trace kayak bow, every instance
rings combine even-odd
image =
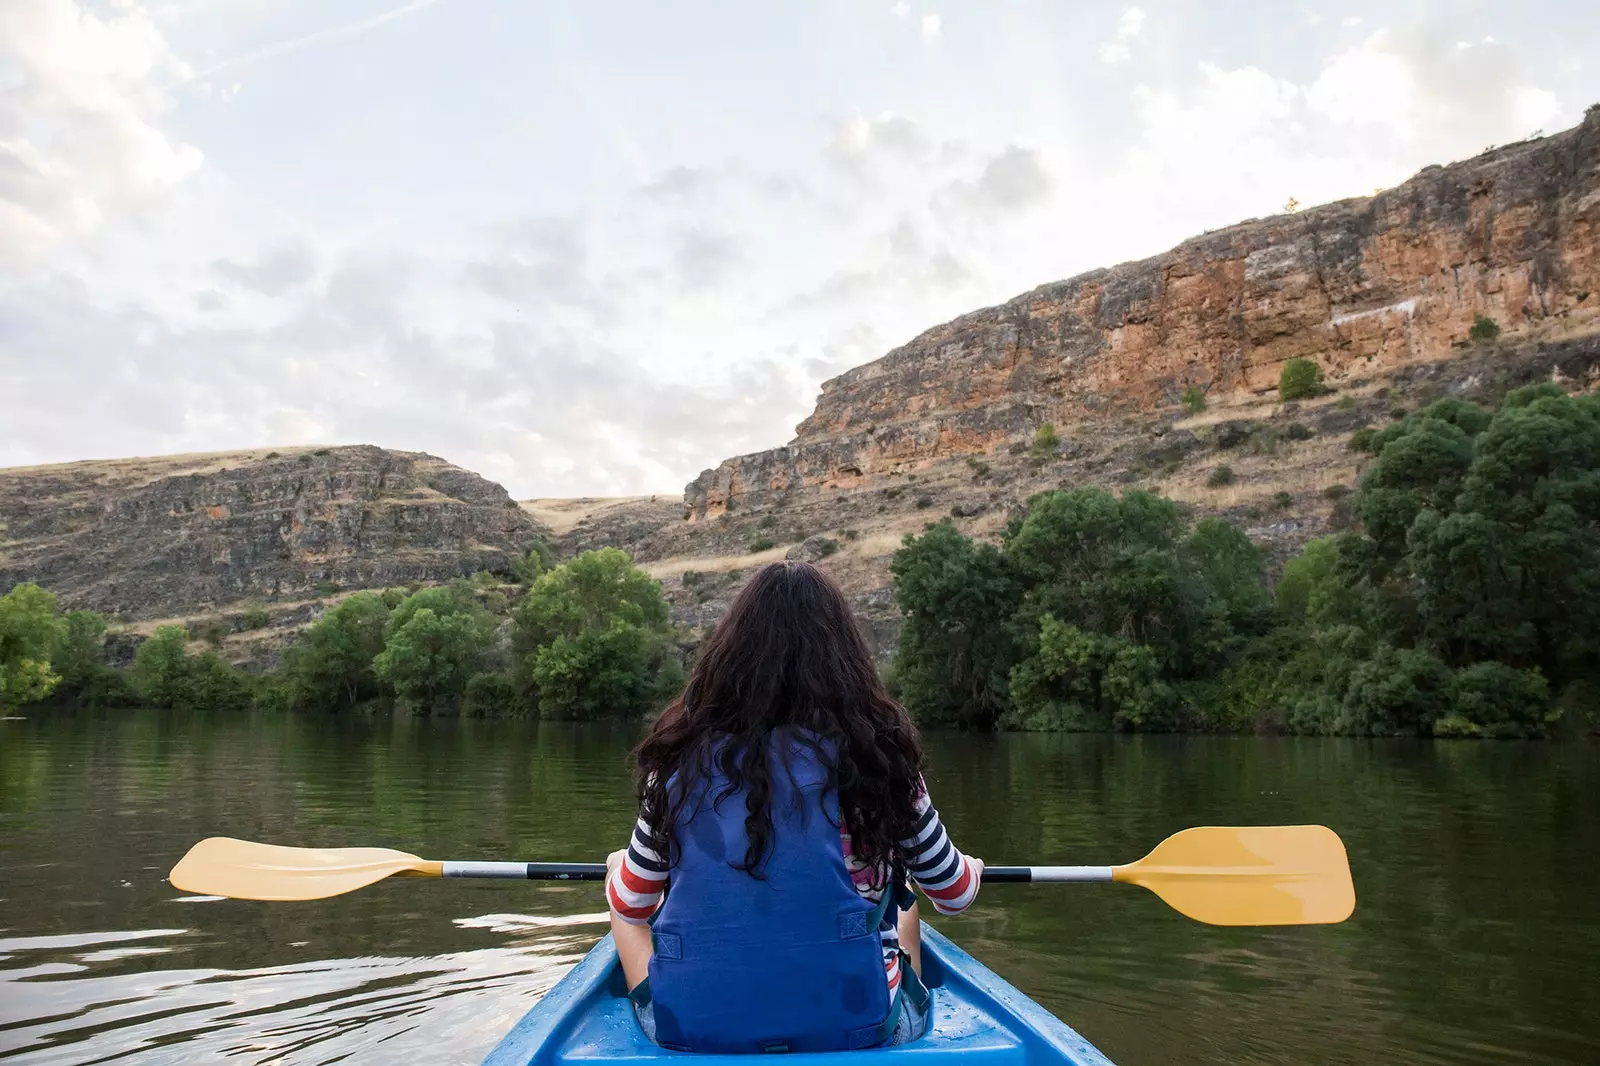
[[[923,978],[934,994],[932,1024],[926,1037],[902,1047],[783,1056],[787,1066],[848,1066],[860,1056],[898,1056],[961,1053],[963,1066],[1110,1066],[1114,1065],[1074,1030],[924,923],[922,930]],[[633,1016],[611,937],[607,935],[549,992],[534,1006],[485,1058],[483,1066],[592,1066],[596,1063],[689,1057],[657,1047],[644,1036]],[[695,1066],[744,1061],[750,1056],[693,1055]]]

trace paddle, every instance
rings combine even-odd
[[[987,867],[982,878],[985,883],[1122,882],[1144,886],[1187,917],[1214,925],[1286,925],[1338,923],[1354,911],[1354,892],[1344,846],[1335,832],[1321,826],[1193,827],[1169,837],[1142,859],[1123,866]],[[316,900],[350,892],[392,876],[601,881],[607,872],[601,863],[441,862],[382,848],[309,849],[214,837],[198,842],[172,870],[169,879],[176,888],[198,894],[268,901]]]

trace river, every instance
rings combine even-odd
[[[30,711],[0,728],[0,1059],[23,1062],[473,1063],[605,930],[598,886],[396,880],[335,900],[281,905],[187,898],[163,880],[192,842],[213,833],[308,846],[384,845],[436,858],[598,859],[625,840],[630,822],[626,729],[508,722]],[[1106,863],[1133,860],[1167,834],[1189,825],[1320,822],[1337,829],[1349,849],[1359,903],[1343,926],[1272,930],[1208,928],[1181,918],[1143,890],[1125,886],[987,886],[973,912],[940,927],[1123,1064],[1600,1063],[1600,753],[1593,745],[1183,737],[930,735],[930,788],[960,846],[994,863]]]

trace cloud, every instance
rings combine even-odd
[[[942,17],[938,14],[928,14],[921,19],[921,30],[923,38],[929,40],[936,38],[940,35],[942,28]]]
[[[1145,20],[1145,14],[1140,8],[1128,8],[1120,18],[1113,38],[1099,46],[1098,53],[1102,62],[1113,65],[1127,62],[1131,57],[1131,48],[1128,42],[1139,35]]]
[[[1376,128],[1403,142],[1447,153],[1441,162],[1483,149],[1484,145],[1522,138],[1560,114],[1560,104],[1553,93],[1528,83],[1513,49],[1490,39],[1463,47],[1443,33],[1430,33],[1419,26],[1378,29],[1359,44],[1332,57],[1305,95],[1312,114],[1341,126]]]
[[[891,13],[900,18],[905,18],[909,16],[911,11],[911,5],[905,0],[898,0],[891,8]]]
[[[697,290],[715,286],[730,278],[743,259],[738,241],[724,233],[698,231],[681,233],[671,256],[680,282],[686,289]]]
[[[837,125],[826,153],[827,158],[836,165],[850,171],[860,173],[878,161],[907,163],[924,161],[933,150],[933,142],[917,123],[903,116],[885,115],[877,119],[869,120],[858,116]]]
[[[71,0],[8,0],[0,5],[0,159],[0,267],[36,262],[63,241],[94,231],[110,219],[143,206],[184,181],[202,165],[200,150],[172,140],[152,123],[169,102],[160,87],[165,79],[186,76],[189,69],[173,54],[150,18],[139,8],[116,8],[102,14],[82,10]]]
[[[309,280],[316,270],[316,259],[310,248],[304,245],[292,245],[271,250],[263,254],[254,264],[241,264],[225,259],[217,259],[212,265],[213,272],[220,277],[237,285],[271,297],[277,297]]]
[[[1040,205],[1050,198],[1055,188],[1055,182],[1039,150],[1016,145],[1010,145],[989,159],[976,179],[952,181],[934,194],[934,209],[940,213],[970,216],[975,222],[986,223],[997,216],[1018,214]]]

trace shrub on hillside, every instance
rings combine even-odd
[[[1497,321],[1493,318],[1479,314],[1475,316],[1473,323],[1469,330],[1469,336],[1472,341],[1481,343],[1494,341],[1499,336],[1501,329]]]
[[[1204,412],[1208,406],[1205,394],[1197,385],[1190,385],[1185,390],[1182,396],[1181,402],[1190,412],[1196,414]]]
[[[1287,360],[1280,373],[1279,391],[1281,400],[1288,401],[1312,398],[1320,394],[1323,387],[1323,374],[1321,368],[1312,360],[1301,358]]]

